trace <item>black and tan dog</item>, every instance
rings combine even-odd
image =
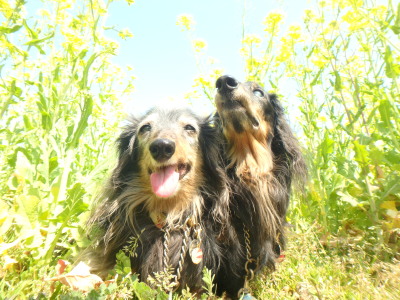
[[[226,291],[231,298],[240,297],[239,290],[247,285],[247,281],[265,266],[274,270],[276,260],[284,246],[284,237],[285,217],[288,206],[292,182],[294,178],[305,178],[306,168],[298,143],[285,119],[283,110],[276,96],[265,92],[259,85],[253,82],[241,83],[229,76],[222,76],[216,82],[217,92],[215,100],[218,113],[216,117],[226,141],[224,154],[226,161],[227,180],[230,188],[230,210],[229,231],[225,238],[219,240],[220,244],[223,249],[225,259],[216,276],[216,285],[220,293]]]
[[[92,255],[91,267],[94,272],[106,274],[115,264],[117,252],[123,249],[130,255],[133,271],[139,274],[141,280],[170,291],[186,286],[195,292],[200,292],[202,285],[202,271],[205,266],[215,274],[215,284],[219,295],[225,293],[232,298],[241,297],[239,292],[253,275],[264,267],[274,268],[275,260],[284,246],[284,234],[285,218],[293,178],[306,172],[298,144],[285,120],[282,108],[274,95],[268,95],[255,83],[240,83],[231,77],[223,76],[217,82],[216,104],[218,112],[213,119],[199,117],[185,109],[166,110],[154,108],[139,119],[132,118],[118,139],[118,163],[112,174],[101,202],[90,219],[90,224],[99,231]],[[167,283],[157,282],[157,278],[169,278]],[[156,273],[165,275],[157,277]]]
[[[222,259],[220,249],[216,240],[220,226],[215,225],[227,223],[229,217],[225,175],[220,154],[220,135],[215,127],[211,125],[209,118],[200,118],[187,109],[177,109],[169,110],[154,108],[139,119],[132,117],[118,140],[118,163],[113,172],[102,201],[91,217],[90,224],[99,231],[92,255],[91,267],[93,272],[104,274],[115,265],[117,252],[122,249],[129,253],[133,272],[139,273],[141,280],[165,289],[169,291],[186,286],[196,293],[202,288],[202,271],[204,266],[216,273]],[[167,282],[157,282],[156,273],[163,275],[161,281],[170,276]]]

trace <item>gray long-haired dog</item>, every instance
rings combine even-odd
[[[229,219],[225,175],[220,154],[221,136],[209,118],[200,118],[187,109],[167,109],[155,108],[140,118],[131,118],[118,139],[118,163],[113,172],[100,204],[94,211],[88,224],[98,232],[97,239],[92,251],[90,264],[93,272],[105,275],[115,264],[117,252],[122,249],[129,253],[133,271],[139,274],[142,281],[161,286],[168,290],[175,290],[179,287],[189,287],[194,293],[202,289],[202,271],[205,266],[216,274],[222,259],[220,249],[217,242],[218,231]],[[155,272],[171,279],[166,283],[157,282]]]

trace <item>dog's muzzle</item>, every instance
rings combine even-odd
[[[216,88],[217,88],[219,93],[222,94],[226,94],[231,92],[238,87],[238,83],[235,78],[232,77],[227,75],[226,75],[219,77],[216,82]]]
[[[157,162],[162,162],[166,161],[172,157],[172,156],[175,152],[175,142],[171,140],[167,139],[155,139],[150,145],[149,149],[152,156]]]

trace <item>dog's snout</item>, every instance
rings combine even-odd
[[[232,77],[227,75],[224,75],[217,79],[216,84],[216,88],[220,91],[218,92],[230,91],[238,87],[238,83],[235,78]]]
[[[161,162],[165,161],[172,157],[172,156],[175,152],[175,142],[168,139],[157,139],[151,143],[149,149],[152,156],[156,161]]]

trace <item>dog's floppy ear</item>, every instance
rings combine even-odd
[[[224,141],[220,126],[219,116],[215,115],[203,119],[200,123],[199,144],[203,159],[203,167],[202,169],[205,181],[201,188],[204,196],[205,196],[205,205],[211,213],[208,217],[212,218],[214,223],[219,223],[224,226],[229,223],[229,214],[225,213],[229,210],[229,196],[227,183],[228,179],[226,174],[224,165],[225,165],[224,157],[222,154]]]
[[[284,111],[277,97],[274,93],[269,95],[270,103],[272,104],[274,113],[274,136],[272,144],[272,150],[275,157],[277,157],[285,163],[289,169],[289,173],[293,175],[298,179],[304,179],[306,172],[306,165],[301,152],[300,146],[290,127],[285,118]]]
[[[132,116],[128,120],[128,124],[124,128],[117,140],[118,158],[118,164],[113,172],[112,179],[117,185],[122,183],[129,179],[128,177],[135,173],[137,173],[139,169],[138,164],[138,159],[139,155],[138,150],[138,142],[136,137],[137,133],[137,128],[139,120]]]
[[[205,176],[208,183],[206,186],[211,187],[212,190],[216,190],[220,189],[224,182],[225,178],[225,174],[223,164],[224,162],[220,152],[222,146],[223,140],[222,135],[220,131],[216,122],[216,116],[211,116],[204,118],[200,123],[200,132],[199,141],[201,150],[203,157],[203,171]]]

